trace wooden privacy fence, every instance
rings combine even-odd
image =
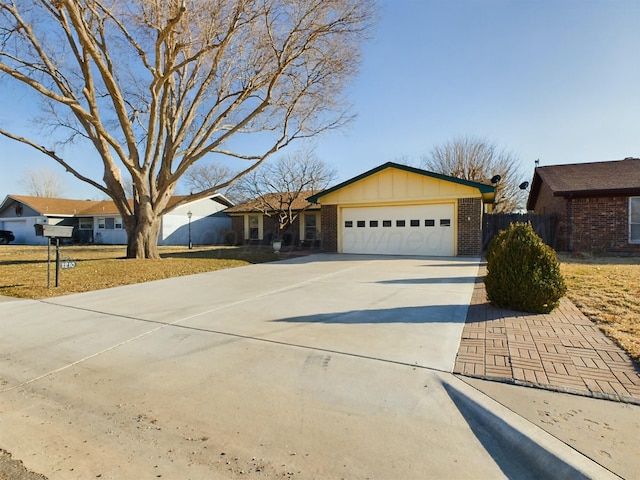
[[[508,229],[511,223],[525,223],[530,222],[537,235],[540,236],[545,243],[555,249],[557,242],[557,231],[558,219],[557,215],[539,214],[528,214],[485,214],[483,217],[483,251],[485,250],[492,239],[501,230]]]

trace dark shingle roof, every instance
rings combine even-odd
[[[640,159],[630,157],[623,160],[576,164],[554,165],[535,168],[528,205],[529,209],[533,208],[537,198],[541,184],[546,183],[556,196],[634,195],[640,194]]]

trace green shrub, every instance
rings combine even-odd
[[[486,255],[487,261],[487,274],[485,278],[485,285],[489,301],[499,307],[534,313],[548,313],[558,306],[560,300],[566,292],[566,287],[556,255],[555,251],[544,243],[534,231],[530,223],[512,223],[508,229],[500,231],[489,244]]]

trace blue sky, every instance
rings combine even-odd
[[[640,0],[382,0],[379,20],[372,39],[365,44],[361,71],[348,90],[357,118],[351,126],[339,132],[333,132],[315,140],[317,156],[336,167],[342,181],[388,161],[408,158],[416,163],[435,146],[461,135],[485,138],[514,153],[520,159],[523,180],[530,180],[536,158],[544,165],[601,161],[640,155],[640,36],[637,32],[640,21]],[[25,169],[44,165],[61,172],[51,160],[2,138],[0,142],[0,199],[11,193],[22,193],[17,183]],[[67,198],[98,198],[100,193],[66,175]],[[24,110],[14,104],[9,111],[6,98],[1,101],[0,121],[5,127],[13,112]]]

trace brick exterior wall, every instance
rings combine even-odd
[[[558,221],[556,233],[556,240],[554,248],[559,251],[568,251],[567,212],[567,201],[562,197],[554,197],[552,191],[545,182],[541,186],[535,206],[534,213],[539,214],[554,214],[558,216]]]
[[[458,200],[458,242],[457,255],[481,256],[482,248],[482,203],[480,198],[466,198]]]
[[[611,197],[575,198],[566,201],[571,214],[571,222],[566,225],[570,233],[570,240],[569,248],[573,251],[584,251],[600,253],[611,253],[640,254],[640,244],[629,244],[629,197],[624,196]]]
[[[262,244],[269,244],[273,238],[278,232],[278,224],[276,218],[263,215],[262,219],[263,223],[263,237]],[[290,231],[293,231],[294,226],[290,227]],[[284,245],[284,239],[282,239],[283,243]]]
[[[559,217],[557,251],[577,251],[601,253],[629,254],[640,255],[640,244],[629,244],[629,196],[572,198],[554,197],[547,185],[542,184],[535,206],[534,213],[556,213]]]
[[[234,245],[240,245],[244,243],[244,216],[231,216],[232,230],[232,236],[227,243]]]
[[[321,245],[322,250],[326,252],[335,253],[338,251],[338,211],[336,205],[321,205],[321,223],[322,227],[321,238],[322,238]]]

